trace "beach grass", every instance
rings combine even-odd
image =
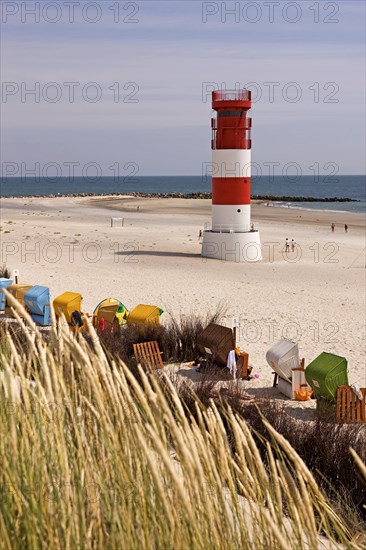
[[[340,517],[306,465],[289,443],[266,419],[262,420],[268,436],[261,449],[248,423],[229,406],[219,408],[212,400],[207,407],[196,397],[194,414],[190,414],[171,381],[140,371],[138,381],[125,364],[105,353],[97,334],[89,326],[92,345],[82,337],[73,335],[64,324],[53,325],[46,340],[26,313],[22,312],[24,319],[17,320],[27,345],[19,346],[7,329],[3,330],[0,348],[1,465],[0,536],[1,548],[109,548],[114,549],[181,548],[249,548],[305,549],[324,547],[362,548],[354,536],[359,536]],[[355,453],[353,459],[360,477],[364,476],[365,466]]]

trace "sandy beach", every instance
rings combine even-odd
[[[266,350],[283,336],[299,341],[300,351],[307,364],[323,351],[333,352],[348,358],[350,383],[366,386],[365,334],[365,218],[362,214],[269,207],[262,204],[252,205],[253,222],[260,231],[263,248],[263,261],[251,264],[201,259],[198,232],[210,221],[211,201],[204,199],[165,199],[122,197],[97,198],[3,198],[1,209],[1,263],[12,269],[19,268],[21,282],[50,286],[53,298],[65,291],[81,292],[83,296],[83,310],[90,313],[101,300],[110,296],[118,298],[130,309],[139,303],[158,305],[169,315],[212,312],[222,303],[227,307],[222,323],[230,326],[232,317],[239,317],[238,343],[247,353],[260,379],[245,383],[249,390],[272,386],[272,372],[265,359]],[[284,253],[285,237],[296,241],[295,252]],[[123,217],[124,223],[111,227],[111,217]],[[331,232],[331,223],[335,223],[335,232]]]

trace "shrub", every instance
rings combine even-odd
[[[0,278],[8,278],[8,280],[11,276],[10,270],[4,265],[2,266],[0,266]]]
[[[118,332],[107,330],[98,332],[106,350],[114,356],[123,360],[128,366],[132,367],[136,366],[133,357],[133,344],[138,343],[156,340],[163,355],[164,362],[172,362],[176,363],[192,361],[200,354],[197,348],[197,337],[210,322],[218,322],[224,313],[225,307],[220,303],[215,312],[207,315],[198,316],[193,314],[182,315],[177,319],[170,315],[166,325],[157,325],[153,324],[141,325],[125,325],[121,326]]]

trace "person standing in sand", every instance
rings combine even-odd
[[[199,233],[199,241],[201,241],[203,235],[202,234],[202,230],[200,230]]]
[[[335,226],[333,222],[331,225],[331,231],[334,232]]]
[[[348,231],[348,225],[346,224],[345,223],[344,227],[346,234]]]
[[[285,251],[286,253],[289,252],[290,249],[289,240],[290,239],[286,238],[285,243]]]
[[[291,251],[294,252],[295,250],[295,245],[296,243],[294,239],[292,239],[291,242]]]

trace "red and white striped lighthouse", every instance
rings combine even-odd
[[[212,96],[212,107],[216,112],[217,116],[211,120],[212,136],[212,225],[210,230],[204,231],[203,236],[202,255],[206,257],[218,258],[223,260],[246,261],[257,261],[261,259],[261,250],[259,234],[251,224],[250,199],[251,157],[251,118],[247,116],[251,105],[251,92],[245,89],[238,91],[213,91]]]

